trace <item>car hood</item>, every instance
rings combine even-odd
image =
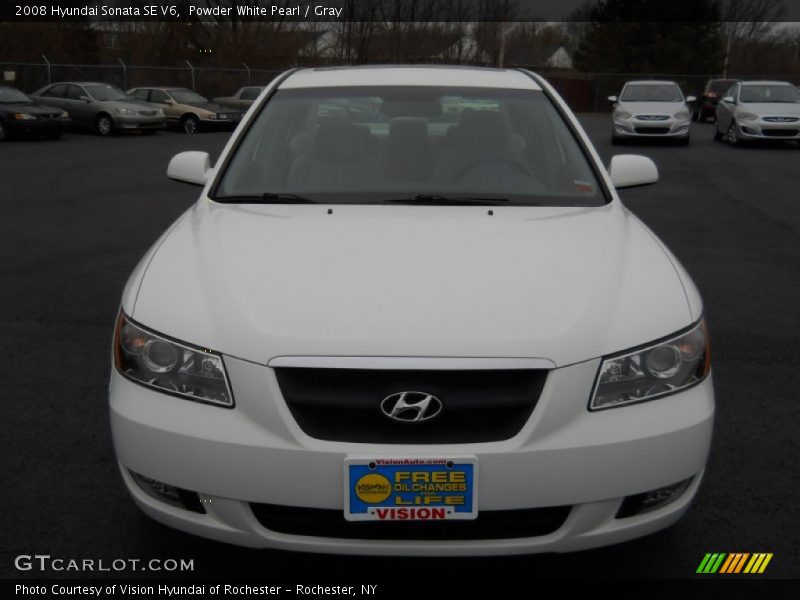
[[[528,357],[545,358],[560,366],[615,352],[665,336],[690,324],[693,317],[675,267],[651,232],[617,202],[601,208],[495,208],[493,217],[482,207],[338,206],[331,215],[321,206],[224,205],[201,200],[175,224],[137,270],[144,273],[140,287],[130,283],[122,306],[137,322],[175,338],[265,365],[274,356],[373,356]]]
[[[739,105],[741,110],[745,112],[751,112],[761,116],[772,116],[770,115],[800,117],[800,104],[794,103],[779,103],[743,103]]]
[[[667,115],[672,116],[679,111],[686,108],[685,103],[677,102],[620,102],[617,107],[635,115]]]
[[[46,106],[36,103],[16,103],[10,104],[0,103],[0,109],[12,112],[18,112],[36,115],[53,114],[61,114],[62,109],[53,107]]]

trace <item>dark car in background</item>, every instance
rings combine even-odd
[[[693,120],[700,122],[704,122],[710,118],[715,117],[716,108],[720,100],[739,80],[737,79],[709,79],[702,92],[699,92],[697,101],[695,104],[693,112]]]
[[[164,128],[166,124],[166,116],[158,107],[142,102],[135,101],[117,87],[111,84],[95,82],[61,82],[46,86],[31,94],[36,100],[59,107],[69,112],[73,125],[93,131],[101,136],[108,136],[116,131],[129,130],[136,130],[148,133]]]
[[[60,138],[65,125],[69,124],[70,118],[67,112],[59,108],[39,104],[19,90],[8,86],[0,86],[0,143],[15,136],[36,136],[54,139]]]

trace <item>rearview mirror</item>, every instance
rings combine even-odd
[[[207,183],[210,169],[210,158],[207,152],[191,151],[186,151],[175,155],[170,161],[167,170],[167,177],[173,180],[202,186]]]
[[[688,103],[692,103],[696,101],[697,100],[696,96],[690,96],[686,97],[686,102]]]
[[[657,183],[659,178],[658,170],[655,164],[651,159],[644,156],[636,155],[617,155],[612,158],[609,168],[609,172],[612,182],[616,189],[622,189],[649,185]]]
[[[615,103],[618,101],[618,97],[616,96],[610,96],[607,98],[609,102]]]
[[[735,104],[735,100],[733,96],[726,96],[723,98],[723,102],[731,104]]]

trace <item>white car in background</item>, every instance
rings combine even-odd
[[[720,141],[724,138],[732,145],[736,145],[742,141],[775,140],[800,141],[800,90],[791,83],[774,81],[750,81],[736,83],[726,94],[716,108],[715,139]]]
[[[651,231],[621,204],[617,189],[656,183],[658,172],[650,158],[616,155],[607,171],[573,113],[544,79],[528,71],[448,67],[368,67],[293,70],[274,80],[211,167],[207,153],[185,151],[171,159],[168,177],[203,187],[197,202],[147,252],[125,286],[115,332],[109,394],[113,438],[122,478],[138,506],[155,519],[187,532],[245,546],[332,553],[457,556],[571,551],[610,544],[652,533],[679,520],[695,496],[705,470],[715,413],[708,338],[700,296],[686,271]]]
[[[629,139],[675,139],[682,145],[690,144],[691,122],[691,111],[688,105],[697,100],[694,96],[684,97],[680,88],[674,81],[631,81],[626,83],[619,97],[611,95],[608,99],[615,105],[612,116],[613,122],[612,143],[617,143]]]

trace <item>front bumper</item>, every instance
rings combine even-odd
[[[634,117],[630,119],[614,119],[614,131],[613,135],[618,138],[687,138],[690,134],[691,123],[689,119],[681,120],[677,120],[673,118],[661,121],[655,121],[641,120]]]
[[[711,378],[677,395],[638,405],[596,412],[585,410],[599,363],[598,359],[551,371],[539,401],[527,425],[513,438],[500,442],[448,445],[381,445],[323,441],[310,438],[299,429],[282,398],[273,371],[266,367],[225,357],[237,405],[233,410],[204,405],[153,392],[112,372],[110,392],[111,422],[115,447],[125,483],[138,506],[156,520],[194,534],[244,546],[348,554],[477,555],[571,551],[620,542],[654,532],[675,522],[686,510],[698,488],[706,462],[712,431],[714,404]],[[479,464],[479,511],[496,511],[570,506],[569,515],[556,531],[537,537],[502,539],[418,540],[354,539],[274,532],[259,524],[249,503],[343,510],[343,460],[352,455],[411,457],[476,456]],[[205,515],[178,508],[149,497],[134,481],[127,470],[199,493]],[[648,513],[620,519],[614,518],[624,498],[692,478],[689,488],[671,503]]]
[[[47,135],[62,131],[71,124],[71,118],[66,118],[51,118],[47,119],[39,118],[31,120],[20,121],[14,120],[9,120],[10,131],[17,135]]]
[[[207,130],[219,130],[234,129],[241,120],[241,114],[238,118],[220,119],[200,119],[200,127]]]
[[[115,127],[121,130],[143,130],[162,129],[166,127],[166,118],[163,116],[145,116],[141,115],[123,116],[118,115],[114,117]]]
[[[800,140],[800,122],[784,123],[765,122],[760,120],[737,123],[739,134],[742,139],[759,140]]]

